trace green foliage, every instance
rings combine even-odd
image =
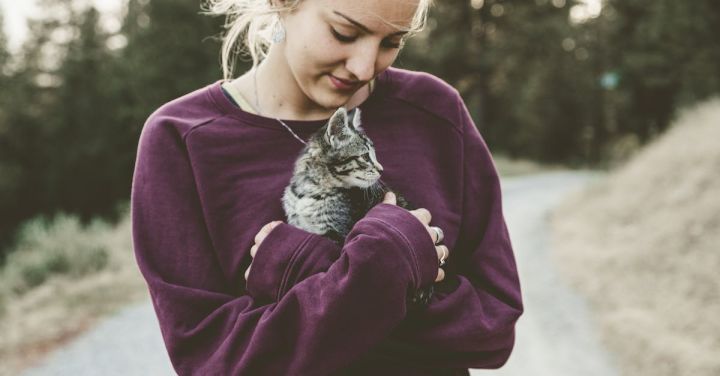
[[[10,54],[8,50],[8,41],[6,36],[3,31],[4,31],[4,25],[5,21],[2,13],[0,13],[0,82],[3,82],[6,76],[5,69],[4,69],[9,62]]]
[[[198,2],[161,0],[145,1],[129,0],[121,31],[109,34],[101,26],[99,13],[93,8],[81,8],[72,0],[42,0],[40,6],[45,12],[30,23],[30,36],[17,57],[21,62],[9,77],[2,76],[3,89],[0,95],[0,213],[0,263],[12,244],[13,234],[19,223],[36,215],[63,211],[77,214],[84,224],[96,215],[115,221],[118,217],[115,208],[117,201],[128,200],[138,138],[145,119],[163,103],[213,82],[221,77],[219,58],[220,43],[210,37],[219,33],[221,20],[202,16]]]
[[[494,1],[475,2],[458,0],[438,3],[430,16],[428,32],[409,43],[401,58],[402,66],[433,72],[448,81],[460,91],[481,132],[493,151],[516,157],[522,157],[549,162],[589,162],[597,147],[583,139],[588,131],[598,127],[595,101],[598,93],[593,77],[592,59],[587,49],[580,45],[585,32],[582,28],[569,22],[568,15],[572,2],[554,5],[550,2]]]
[[[617,156],[615,144],[635,137],[642,145],[666,129],[677,108],[706,98],[720,91],[720,38],[720,2],[709,0],[683,2],[668,0],[608,0],[599,18],[580,23],[570,23],[568,15],[575,2],[542,0],[529,1],[495,0],[475,1],[456,0],[439,2],[430,15],[428,31],[410,42],[399,63],[407,67],[436,73],[459,89],[484,137],[494,152],[549,162],[597,165]],[[608,72],[617,72],[620,85],[614,89],[603,89],[599,79]]]
[[[622,75],[620,90],[623,99],[616,104],[618,137],[624,134],[636,134],[644,143],[667,128],[677,108],[708,98],[720,90],[720,41],[717,36],[720,31],[720,3],[712,0],[701,0],[686,2],[667,0],[650,1],[644,0],[609,0],[596,26],[604,30],[608,46],[607,65],[618,70]]]
[[[25,222],[18,232],[18,242],[13,252],[9,255],[0,275],[4,290],[13,294],[22,294],[42,284],[54,276],[63,276],[71,278],[79,278],[102,270],[108,266],[110,255],[107,242],[103,237],[111,230],[105,222],[93,221],[86,229],[76,216],[60,213],[49,219],[41,216]]]

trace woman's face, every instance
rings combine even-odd
[[[392,64],[398,55],[400,46],[404,33],[392,25],[409,26],[417,9],[419,0],[304,0],[296,10],[282,18],[286,31],[286,39],[284,43],[284,53],[290,70],[295,79],[300,90],[312,101],[325,108],[336,108],[345,104],[355,92]]]

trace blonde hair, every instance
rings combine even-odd
[[[279,19],[278,14],[285,12],[290,12],[297,8],[302,0],[283,0],[281,6],[272,5],[270,0],[205,0],[202,6],[203,14],[226,17],[224,26],[227,31],[223,37],[223,41],[221,53],[221,63],[224,79],[232,79],[236,60],[241,55],[249,55],[255,68],[264,59],[271,44],[271,34]],[[400,30],[407,31],[406,38],[421,31],[426,24],[428,10],[433,0],[419,0],[418,8],[409,27],[391,24]]]

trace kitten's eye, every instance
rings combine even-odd
[[[354,36],[348,36],[341,34],[331,27],[330,30],[334,37],[339,41],[343,43],[348,43],[352,42],[357,38]]]

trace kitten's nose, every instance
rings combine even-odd
[[[374,164],[378,171],[382,172],[383,170],[383,169],[382,165],[378,162],[374,162]]]

